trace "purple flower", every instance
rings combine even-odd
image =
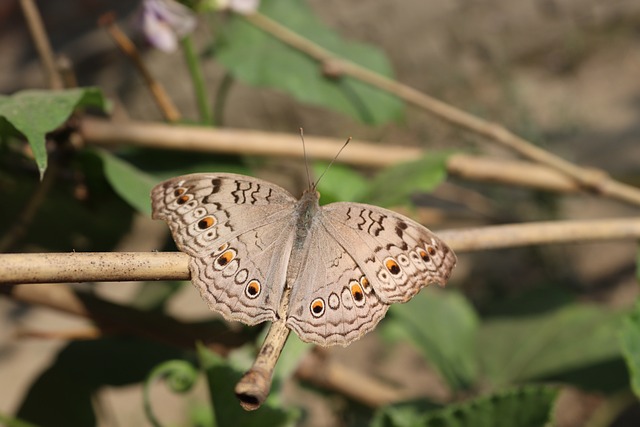
[[[218,9],[228,9],[240,14],[250,14],[256,11],[259,6],[260,0],[218,0],[216,5]]]
[[[190,33],[195,29],[196,23],[195,13],[190,9],[180,3],[173,0],[143,0],[142,4],[141,19],[141,26],[144,33],[150,44],[159,49],[168,52],[172,52],[177,48],[178,40],[184,37]]]

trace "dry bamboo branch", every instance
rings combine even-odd
[[[232,154],[277,156],[282,157],[302,158],[303,153],[300,144],[299,135],[271,133],[231,129],[217,129],[205,127],[180,127],[157,123],[126,122],[117,124],[104,120],[84,117],[79,128],[84,144],[108,146],[122,144],[169,149]],[[547,167],[529,162],[486,158],[461,154],[450,156],[446,167],[450,174],[473,180],[507,184],[560,192],[579,191],[582,189],[572,179],[561,173]],[[383,167],[417,159],[427,153],[416,147],[383,145],[365,141],[350,142],[349,149],[342,152],[337,161],[353,165],[372,167]],[[345,141],[331,138],[306,136],[307,149],[313,159],[332,160]]]
[[[75,253],[11,254],[0,254],[0,282],[17,284],[22,283],[55,283],[78,282],[147,280],[189,280],[188,255],[181,253],[138,252],[102,253]]]
[[[571,221],[556,221],[503,225],[461,230],[443,230],[436,233],[457,252],[477,251],[481,250],[505,248],[529,245],[569,243],[622,239],[640,239],[640,217],[638,218],[595,220]]]
[[[54,57],[53,51],[44,27],[41,16],[35,4],[34,0],[21,0],[20,3],[27,23],[37,51],[41,59],[48,82],[48,87],[52,89],[60,89],[64,88],[62,79],[58,71]]]
[[[356,64],[339,57],[263,15],[258,13],[246,16],[249,22],[283,42],[307,54],[321,63],[324,69],[330,69],[333,76],[348,75],[392,94],[458,127],[475,133],[502,145],[527,158],[555,169],[577,181],[584,189],[615,198],[634,205],[640,205],[640,189],[612,180],[604,173],[582,168],[534,145],[513,133],[499,124],[490,122],[465,112],[408,86],[378,74]]]
[[[482,157],[460,154],[451,156],[447,162],[447,173],[472,181],[477,181],[511,185],[558,192],[576,192],[581,191],[580,186],[573,180],[565,175],[554,170],[531,162]]]
[[[189,280],[188,255],[179,252],[165,253],[155,252],[151,253],[94,253],[0,254],[0,285],[28,283],[144,280]],[[539,244],[551,244],[640,238],[640,218],[625,218],[576,221],[560,221],[505,225],[464,230],[441,230],[436,233],[458,253]]]
[[[124,144],[157,148],[191,151],[249,155],[265,155],[298,158],[302,158],[302,147],[299,134],[267,133],[259,131],[220,129],[192,126],[186,127],[152,123],[120,123],[116,124],[103,120],[85,118],[80,125],[80,133],[86,144],[106,146]],[[349,149],[342,153],[339,160],[345,163],[366,166],[383,166],[409,160],[414,160],[425,154],[421,149],[413,147],[396,147],[392,150],[380,145],[357,142],[350,142]],[[312,159],[332,160],[344,141],[321,137],[305,136],[307,151]]]

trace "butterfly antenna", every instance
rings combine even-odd
[[[303,147],[303,153],[305,165],[309,188],[311,188],[312,184],[311,185],[311,180],[308,161],[306,149],[306,145],[304,139],[304,135],[303,128],[301,127],[299,128],[300,132],[300,136],[302,141]]]
[[[318,179],[314,184],[314,189],[318,184],[319,182],[338,157],[340,154],[349,143],[352,139],[352,137],[348,137],[348,138],[338,152],[334,157],[329,164],[325,169]]]

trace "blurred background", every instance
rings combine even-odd
[[[307,0],[313,14],[343,38],[375,46],[387,56],[397,80],[473,114],[501,124],[533,142],[577,164],[596,167],[625,182],[640,185],[640,3],[636,0],[528,0],[442,1],[374,0],[355,2]],[[637,295],[634,242],[617,241],[487,251],[461,255],[450,286],[463,295],[483,319],[542,312],[571,303],[589,303],[608,310],[630,310]],[[37,2],[54,51],[70,60],[79,86],[97,86],[114,102],[114,116],[125,121],[163,121],[141,78],[97,22],[102,13],[115,11],[119,25],[136,41],[145,62],[189,122],[199,120],[191,83],[182,54],[158,51],[147,44],[136,27],[139,1],[51,0]],[[305,104],[276,89],[251,86],[235,79],[228,88],[219,126],[294,134],[301,125],[308,134],[420,147],[430,150],[450,149],[508,158],[511,154],[409,106],[399,120],[372,125],[322,107]],[[103,182],[83,187],[74,176],[74,168],[66,168],[39,212],[47,221],[37,221],[11,252],[140,251],[171,249],[166,226],[134,211]],[[466,181],[453,176],[429,195],[413,196],[421,218],[432,230],[538,220],[607,218],[637,215],[637,209],[612,200],[578,194],[560,194]],[[16,414],[34,382],[70,344],[57,333],[81,331],[90,324],[86,320],[2,298],[0,304],[0,414]],[[371,333],[348,348],[328,350],[332,359],[403,388],[409,395],[449,402],[453,391],[413,345],[401,340],[388,347],[378,333]],[[8,95],[27,88],[46,88],[46,81],[17,0],[3,0],[0,4],[0,94]],[[347,399],[295,383],[284,385],[281,398],[287,405],[304,408],[303,426],[366,425],[371,414]],[[607,403],[626,375],[619,354],[593,364],[612,363],[615,367],[597,371],[616,383],[611,388],[570,386],[561,397],[563,410],[556,422],[564,427],[588,425],[600,404]],[[93,400],[100,426],[145,425],[140,383],[101,386]],[[11,229],[38,180],[35,165],[9,165],[8,154],[0,164],[1,234]],[[211,41],[218,35],[215,21],[201,17],[193,39],[203,56],[203,73],[211,91],[221,91],[228,71],[216,60]],[[192,287],[186,286],[168,298],[162,310],[183,321],[198,321],[213,317]],[[263,178],[272,179],[298,195],[299,160],[249,160]],[[136,283],[76,285],[110,301],[127,304],[139,297],[143,284]],[[158,386],[153,389],[158,411],[173,421],[194,405]],[[623,426],[640,424],[640,408],[636,403],[607,425]],[[206,397],[206,386],[199,382],[193,394]],[[571,374],[594,377],[598,375],[571,368]],[[590,329],[577,333],[588,341]],[[227,160],[211,154],[211,163]]]

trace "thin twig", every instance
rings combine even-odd
[[[189,280],[188,255],[179,252],[163,253],[92,253],[0,254],[0,285],[7,285],[24,283],[149,280]],[[640,218],[559,221],[504,225],[474,229],[442,230],[436,232],[456,253],[531,245],[569,243],[640,238]]]
[[[57,69],[53,51],[43,24],[41,16],[35,4],[34,0],[20,0],[20,2],[28,27],[41,60],[48,82],[48,87],[55,90],[64,88],[63,81]]]
[[[181,114],[175,106],[161,84],[154,78],[142,60],[134,44],[124,32],[119,27],[115,21],[115,17],[113,13],[109,13],[102,15],[99,21],[100,25],[104,27],[117,45],[125,55],[129,58],[145,81],[151,92],[155,101],[159,107],[167,121],[172,122],[178,122],[181,118]]]
[[[609,196],[637,206],[640,205],[640,189],[610,179],[605,173],[580,167],[538,147],[523,139],[497,123],[493,123],[472,115],[412,88],[339,57],[325,49],[261,14],[255,13],[244,17],[252,24],[285,43],[304,52],[321,63],[324,69],[331,69],[333,75],[348,75],[388,92],[456,126],[475,133],[500,144],[536,162],[546,165],[563,173],[577,181],[586,190]]]
[[[317,351],[310,353],[303,359],[296,372],[297,377],[303,380],[320,385],[327,389],[334,390],[359,402],[371,407],[378,407],[402,400],[408,397],[402,390],[382,382],[351,368],[321,356]]]

